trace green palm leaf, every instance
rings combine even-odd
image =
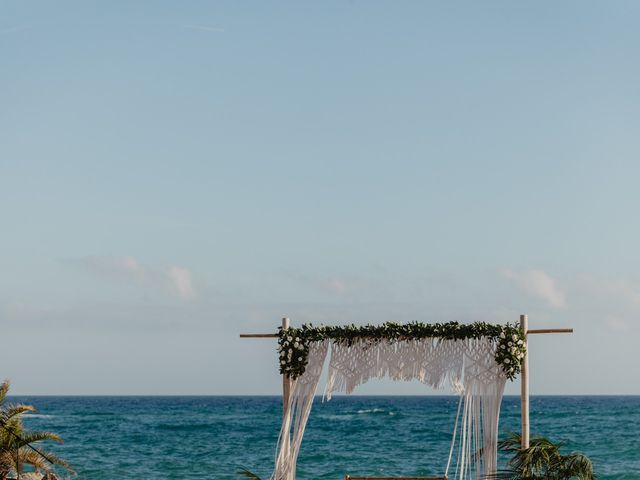
[[[10,386],[10,381],[6,379],[0,385],[0,404],[1,406],[4,402]]]
[[[21,471],[24,465],[30,465],[37,469],[42,469],[49,472],[54,465],[58,465],[72,472],[73,471],[69,464],[52,453],[33,446],[44,441],[62,442],[62,438],[53,432],[41,431],[31,431],[25,430],[22,421],[24,415],[36,411],[33,406],[21,404],[14,404],[4,405],[10,385],[10,381],[6,380],[0,384],[0,478],[6,478],[12,471],[16,473]]]
[[[239,467],[237,474],[241,476],[242,477],[247,478],[251,480],[261,480],[261,479],[258,475],[243,467]]]
[[[36,411],[35,407],[27,405],[19,404],[13,404],[7,406],[0,411],[0,420],[4,421],[4,423],[10,422],[12,418],[21,416],[27,413],[32,413]]]
[[[486,477],[490,479],[498,480],[567,480],[571,479],[588,480],[596,479],[592,463],[585,455],[578,453],[563,455],[560,450],[564,443],[555,443],[544,437],[531,437],[529,448],[521,449],[521,438],[519,434],[512,433],[498,443],[499,449],[504,452],[511,454],[511,458],[508,462],[508,468]]]
[[[40,431],[34,432],[24,432],[20,435],[20,439],[16,442],[18,446],[22,447],[28,445],[47,440],[54,441],[59,443],[63,442],[62,438],[58,435],[54,433],[50,432]]]

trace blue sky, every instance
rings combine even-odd
[[[527,312],[533,327],[574,326],[575,335],[537,337],[531,340],[531,393],[640,393],[640,372],[634,369],[640,312],[639,238],[640,119],[639,6],[637,2],[283,2],[4,2],[0,2],[0,191],[2,230],[0,237],[0,376],[12,378],[15,394],[215,394],[280,392],[274,342],[238,340],[239,332],[273,331],[285,315],[294,323],[376,323],[386,321],[514,321]],[[360,393],[424,393],[422,385],[381,382],[365,386]]]

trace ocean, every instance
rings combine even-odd
[[[267,480],[271,472],[281,416],[281,398],[268,396],[176,396],[158,397],[37,396],[9,398],[36,406],[39,412],[24,419],[30,429],[55,431],[64,438],[65,444],[48,444],[49,449],[73,464],[79,479],[97,480],[132,479],[238,479],[237,470],[242,465]],[[376,475],[443,475],[446,464],[457,407],[457,397],[451,396],[336,396],[329,403],[317,398],[307,428],[299,456],[298,475],[299,480],[343,479],[345,474]],[[556,441],[566,442],[565,451],[581,451],[591,458],[600,479],[640,479],[640,396],[533,396],[531,400],[531,433],[544,435]],[[504,397],[500,424],[502,433],[519,430],[519,397]]]

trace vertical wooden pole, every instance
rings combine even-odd
[[[523,314],[524,315],[520,315],[520,327],[524,332],[526,352],[522,360],[521,371],[521,448],[524,449],[529,448],[529,435],[530,431],[529,422],[529,383],[528,360],[528,339],[527,335],[528,327],[528,316]]]
[[[291,382],[289,376],[283,373],[283,430],[282,442],[283,448],[283,452],[286,459],[289,455],[290,451],[290,432],[291,424],[287,417],[289,403]],[[290,323],[288,318],[282,318],[282,330],[288,330]]]

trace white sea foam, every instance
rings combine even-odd
[[[375,408],[371,409],[365,409],[359,410],[355,413],[359,414],[378,413],[385,413],[386,411],[385,409],[379,408]]]

